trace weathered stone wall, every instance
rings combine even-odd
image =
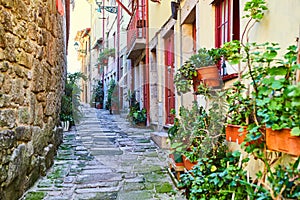
[[[51,164],[57,148],[61,140],[62,132],[61,128],[58,128],[58,121],[60,102],[63,86],[64,75],[66,70],[65,43],[65,30],[64,23],[65,19],[57,13],[55,0],[0,0],[0,200],[11,200],[18,199],[26,189],[32,185],[40,175],[44,175],[46,170]]]

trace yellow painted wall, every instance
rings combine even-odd
[[[171,5],[170,1],[161,0],[161,2],[160,3],[156,3],[149,1],[149,40],[151,40],[155,35],[167,21],[170,18],[171,14]]]
[[[296,38],[299,37],[300,23],[300,11],[299,13],[300,5],[300,0],[284,0],[278,1],[270,0],[266,0],[268,9],[270,9],[266,13],[262,21],[255,26],[252,30],[250,36],[250,42],[257,42],[262,43],[267,41],[272,42],[279,43],[283,50],[290,45],[297,45]],[[241,20],[241,30],[245,25],[245,20]],[[245,0],[241,2],[246,2]],[[243,13],[240,14],[243,15]]]
[[[202,0],[201,2],[200,0],[196,7],[196,19],[197,45],[198,49],[201,47],[211,48],[215,47],[215,37],[214,33],[215,21],[215,16],[214,7],[209,3],[213,2],[210,0]]]

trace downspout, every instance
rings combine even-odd
[[[121,73],[120,72],[120,67],[121,69],[120,64],[120,9],[121,11],[120,6],[118,3],[117,12],[117,56],[116,54],[117,60],[117,81],[118,83],[121,77],[120,76]],[[121,89],[120,84],[118,88],[118,92],[119,102],[118,111],[120,111],[121,103],[122,102]]]
[[[105,45],[105,9],[103,9],[103,19],[102,23],[103,21],[102,26],[103,32],[102,30],[103,34],[102,32],[103,35],[102,37],[103,39],[103,49]],[[105,0],[103,0],[103,6],[105,6],[104,3],[105,5]]]
[[[91,102],[91,96],[92,98],[91,92],[93,88],[92,87],[92,79],[91,81],[92,75],[91,76],[92,72],[91,70],[93,68],[91,67],[92,61],[92,51],[91,47],[92,41],[91,34],[92,34],[91,32],[92,28],[91,30],[92,24],[92,16],[93,6],[94,5],[90,4],[90,31],[88,35],[89,37],[89,80],[88,78],[89,82],[89,93],[90,97],[89,99]],[[89,103],[88,101],[87,103]]]
[[[147,122],[147,126],[151,125],[150,124],[150,95],[149,93],[150,89],[149,66],[149,13],[148,0],[144,0],[146,1],[146,60],[146,90],[145,88],[146,96],[146,100],[147,104],[146,107],[147,113],[146,111]]]
[[[182,66],[183,62],[183,58],[182,43],[182,32],[181,17],[182,8],[181,7],[180,1],[177,2],[179,3],[178,10],[179,11],[178,15],[179,27],[180,25],[179,29],[180,43],[179,41],[180,51],[180,66]],[[181,94],[180,97],[180,105],[183,106],[183,94]]]
[[[102,23],[102,50],[102,52],[105,46],[105,9],[103,9],[102,18],[103,18]],[[106,66],[102,65],[102,85],[104,92],[104,99],[107,98],[107,88],[104,86],[106,85],[105,80],[105,67]],[[106,107],[106,105],[105,100],[103,100],[103,108],[105,104]],[[103,6],[105,6],[105,0],[101,1],[103,2]],[[101,52],[101,49],[100,50]]]

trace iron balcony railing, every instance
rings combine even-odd
[[[145,0],[137,0],[135,8],[133,14],[131,18],[128,26],[127,39],[127,49],[130,50],[131,50],[133,46],[137,39],[145,39],[146,37],[146,9]]]

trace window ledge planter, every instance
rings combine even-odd
[[[245,141],[243,140],[246,138],[247,132],[247,126],[243,126],[228,124],[225,129],[226,135],[226,140],[230,142],[235,142],[239,144],[240,144]],[[239,131],[242,127],[243,128],[243,132]]]
[[[175,156],[174,153],[170,154],[169,155],[169,167],[171,171],[173,169],[175,172],[176,178],[179,182],[180,178],[181,172],[184,172],[184,165],[182,157],[180,154],[175,153]]]
[[[266,131],[266,144],[268,149],[271,150],[282,152],[296,156],[300,156],[300,137],[296,136],[291,136],[291,129],[285,128],[287,129],[277,130],[272,130],[271,128],[267,128]]]
[[[183,159],[181,155],[177,153],[171,153],[173,154],[169,154],[170,161],[172,162],[177,166],[184,166],[183,163]]]
[[[183,164],[185,168],[185,169],[189,171],[190,170],[196,165],[197,165],[198,162],[191,162],[186,156],[182,155],[183,163]]]
[[[212,66],[203,67],[199,68],[196,69],[198,75],[193,78],[193,86],[195,93],[198,89],[198,87],[201,82],[205,84],[207,87],[216,88],[220,88],[221,84],[221,80],[220,76],[219,71],[216,65],[212,65]]]

